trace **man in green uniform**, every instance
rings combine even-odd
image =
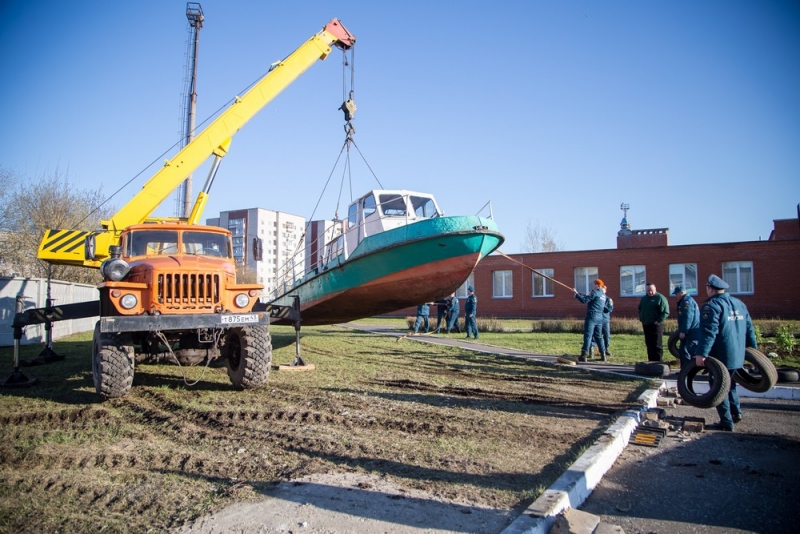
[[[649,361],[655,361],[660,362],[663,358],[663,342],[664,322],[669,314],[669,306],[666,297],[656,291],[656,285],[649,282],[646,286],[646,295],[641,299],[638,307],[639,317],[643,327],[646,348]]]

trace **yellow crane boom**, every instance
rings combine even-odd
[[[150,215],[182,182],[211,156],[215,158],[203,189],[199,194],[187,222],[197,225],[207,201],[208,193],[221,158],[226,154],[233,135],[282,91],[318,60],[324,60],[332,50],[332,45],[346,50],[355,44],[355,37],[336,19],[332,19],[324,28],[282,61],[272,66],[269,72],[242,96],[236,98],[233,104],[211,123],[145,183],[140,192],[107,221],[101,221],[102,231],[94,232],[71,230],[47,230],[39,245],[38,258],[52,263],[83,266],[97,268],[108,256],[109,246],[118,245],[121,231],[128,226],[149,220]]]

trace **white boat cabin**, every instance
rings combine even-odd
[[[336,222],[325,229],[325,244],[320,257],[313,259],[309,271],[329,269],[331,262],[344,262],[361,242],[366,237],[413,223],[423,219],[436,218],[444,215],[431,194],[400,190],[373,190],[358,199],[349,206],[346,220]]]

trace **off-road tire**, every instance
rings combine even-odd
[[[682,341],[680,338],[680,332],[676,331],[669,335],[667,346],[668,344],[668,349],[671,355],[680,360],[680,350],[682,346]]]
[[[272,347],[268,326],[256,325],[230,329],[225,338],[223,353],[226,361],[229,378],[236,389],[252,389],[264,385],[267,381],[271,365]]]
[[[788,383],[800,381],[800,372],[796,369],[789,367],[781,367],[776,370],[778,378],[778,382]]]
[[[100,333],[99,322],[95,326],[92,348],[92,366],[93,380],[96,392],[105,398],[118,398],[126,395],[131,390],[134,374],[134,353],[133,348],[130,344],[126,344],[126,338],[118,335]]]
[[[653,377],[661,377],[669,374],[670,370],[669,365],[664,363],[655,361],[653,362],[648,361],[646,362],[637,362],[634,367],[634,370],[637,375]]]
[[[745,351],[745,367],[736,371],[733,376],[733,380],[742,387],[751,391],[761,393],[771,390],[779,380],[778,372],[774,365],[766,355],[756,349],[747,347]]]
[[[694,359],[681,370],[678,381],[678,392],[680,396],[686,403],[699,408],[713,408],[722,403],[729,393],[731,385],[730,375],[723,363],[712,357],[706,357],[704,366],[697,366]],[[695,393],[693,383],[696,375],[706,369],[709,374],[709,391],[702,394]]]

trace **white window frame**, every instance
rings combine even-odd
[[[532,298],[541,298],[554,297],[554,282],[551,280],[534,272],[532,274]],[[554,269],[550,268],[538,268],[535,270],[554,279]],[[539,286],[537,292],[537,285]]]
[[[646,286],[647,282],[645,265],[626,265],[620,267],[619,271],[620,289],[620,297],[640,297],[646,295]],[[625,278],[631,277],[630,284]],[[637,287],[641,288],[638,291]]]
[[[676,286],[681,286],[687,294],[694,295],[698,294],[697,282],[698,278],[697,273],[697,263],[678,263],[669,265],[669,282],[670,280],[669,292],[670,296]]]
[[[598,267],[576,267],[574,270],[574,275],[575,289],[580,293],[588,294],[593,288],[593,283],[598,277]]]
[[[496,271],[492,271],[492,279],[493,293],[492,298],[513,298],[513,270],[498,270]]]
[[[734,261],[732,262],[722,262],[722,278],[730,287],[726,291],[732,294],[754,294],[754,284],[753,261]]]
[[[474,273],[471,273],[466,281],[457,289],[456,293],[456,297],[460,299],[465,299],[468,295],[467,291],[467,287],[472,286],[474,287]]]

